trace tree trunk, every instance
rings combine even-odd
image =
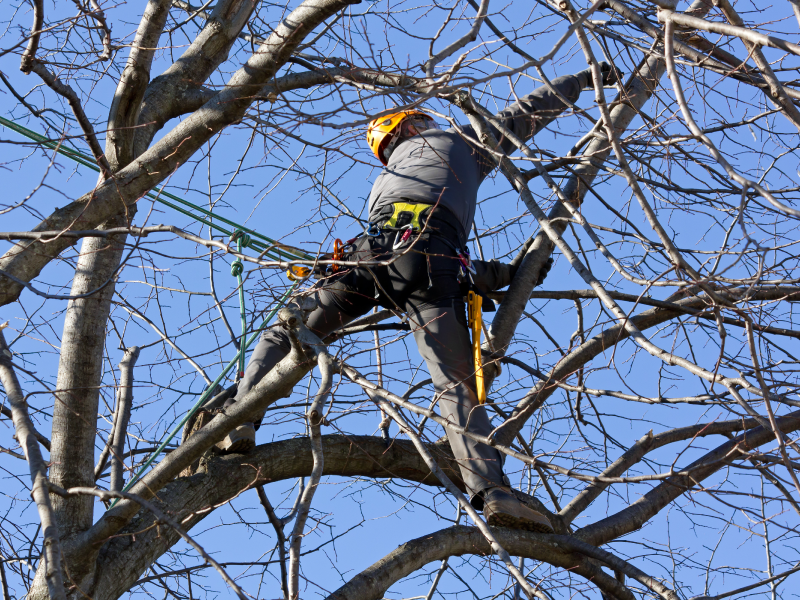
[[[126,235],[107,238],[88,238],[84,240],[71,292],[75,296],[89,293],[103,286],[100,290],[87,297],[70,300],[67,308],[57,382],[57,394],[53,416],[50,481],[61,487],[94,486],[94,472],[96,425],[100,389],[103,373],[104,343],[111,301],[115,288],[116,271],[121,262]],[[53,496],[52,501],[57,524],[65,542],[64,562],[73,583],[79,585],[92,570],[93,565],[82,562],[68,553],[70,536],[88,529],[93,523],[94,498],[90,496],[76,496],[67,498]],[[49,596],[41,567],[37,572],[29,598],[39,600]],[[108,227],[128,225],[128,220],[122,217],[107,223]]]

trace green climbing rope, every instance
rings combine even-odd
[[[246,335],[246,314],[244,293],[243,278],[244,266],[241,260],[237,258],[231,265],[231,274],[237,278],[240,309],[241,327],[242,333],[239,343],[240,347],[244,343]],[[241,255],[243,248],[249,243],[249,236],[240,230],[237,230],[233,236],[237,244],[238,250]],[[239,365],[237,371],[237,380],[241,379],[244,375],[245,366],[244,357],[244,353],[239,352]]]
[[[230,237],[238,230],[248,234],[248,243],[243,246],[248,247],[271,260],[313,260],[314,257],[296,248],[289,249],[275,240],[170,193],[165,191],[161,188],[154,188],[145,195],[155,201],[171,208],[221,233]],[[54,150],[78,163],[95,171],[100,172],[92,157],[67,147],[58,141],[51,140],[8,119],[0,117],[0,124],[36,142],[41,145]],[[208,219],[213,219],[234,228],[230,230]]]
[[[231,241],[236,242],[239,255],[247,247],[272,260],[313,260],[314,257],[296,248],[289,248],[268,237],[158,188],[154,188],[146,196],[230,237]],[[237,278],[242,332],[237,353],[212,383],[206,388],[197,401],[124,487],[122,491],[129,491],[178,433],[206,402],[234,366],[238,366],[237,378],[243,377],[246,351],[305,279],[309,271],[302,278],[292,277],[293,283],[271,309],[260,326],[247,338],[245,302],[243,281],[244,265],[238,257],[231,265],[231,274]],[[100,172],[92,157],[66,147],[62,143],[51,140],[10,120],[0,117],[0,124],[92,170]],[[214,219],[233,228],[229,230],[208,219]],[[115,498],[109,508],[118,503]]]

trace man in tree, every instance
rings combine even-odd
[[[470,261],[466,247],[475,212],[479,186],[497,165],[488,150],[479,144],[471,127],[441,130],[432,118],[420,111],[403,111],[371,121],[366,140],[385,168],[374,183],[369,202],[369,229],[348,244],[346,258],[351,261],[371,261],[373,265],[337,271],[317,289],[317,308],[309,315],[308,328],[322,338],[378,305],[407,313],[419,350],[428,365],[443,418],[485,437],[493,428],[483,406],[478,404],[469,332],[466,323],[464,298],[466,285],[482,293],[508,286],[524,256],[527,247],[509,264],[492,261]],[[489,524],[552,533],[553,529],[547,518],[523,504],[514,496],[502,469],[502,453],[451,431],[447,436],[474,506],[483,510]],[[526,141],[559,115],[593,82],[589,69],[573,75],[560,77],[534,91],[497,115],[497,119],[518,137]],[[235,397],[227,401],[226,407],[245,396],[291,349],[287,333],[280,328],[266,330],[253,353]],[[236,428],[218,446],[225,452],[247,452],[255,446],[255,432],[261,421]],[[609,65],[603,62],[604,84],[613,83],[617,78]],[[495,130],[503,152],[512,152],[514,144]],[[538,286],[547,274],[551,261],[539,276]],[[388,261],[386,265],[374,265],[374,261]]]

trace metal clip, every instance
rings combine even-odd
[[[459,253],[458,255],[459,261],[463,270],[462,277],[465,277],[468,271],[472,275],[476,274],[476,270],[472,264],[468,251],[465,253]]]
[[[398,231],[396,236],[396,240],[393,245],[393,250],[395,250],[408,240],[413,232],[413,228],[412,224],[407,224]],[[403,231],[402,235],[401,235],[400,231]]]

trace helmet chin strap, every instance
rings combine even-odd
[[[412,117],[404,120],[395,128],[396,132],[383,150],[384,160],[388,161],[395,148],[401,143],[418,135],[423,131],[433,128],[438,129],[435,122],[431,119],[415,119]],[[423,124],[428,125],[423,129],[418,126]]]
[[[403,141],[410,138],[408,136],[404,136],[401,132],[396,133],[398,134],[393,135],[391,139],[382,152],[385,160],[388,161],[396,146]]]

